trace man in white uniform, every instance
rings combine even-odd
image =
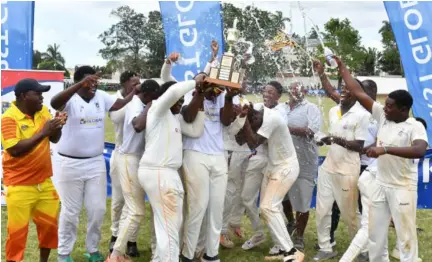
[[[241,217],[243,216],[245,209],[242,203],[240,194],[243,186],[245,172],[251,151],[247,145],[240,146],[237,142],[235,137],[239,130],[233,130],[234,122],[229,126],[224,128],[224,146],[228,167],[228,176],[227,189],[225,197],[223,216],[223,221],[220,244],[227,248],[233,248],[234,244],[230,238],[229,231],[232,230],[235,235],[241,238],[242,236],[240,228],[241,226]],[[233,102],[236,109],[236,114],[240,114],[241,109],[244,104],[248,104],[247,99],[242,95],[234,97]]]
[[[106,261],[116,261],[119,259],[124,259],[125,252],[129,238],[137,234],[144,216],[145,208],[145,193],[138,180],[138,172],[139,162],[144,152],[145,146],[145,132],[143,132],[146,126],[146,115],[145,108],[153,99],[157,98],[159,90],[159,84],[154,80],[147,80],[140,86],[140,93],[136,95],[126,107],[123,129],[123,142],[119,148],[116,165],[119,172],[119,178],[126,206],[128,211],[125,221],[120,226],[119,235],[115,243],[112,253]]]
[[[257,111],[252,108],[249,108],[248,118],[243,129],[243,133],[246,141],[250,149],[254,149],[264,142],[268,141],[268,152],[269,160],[265,170],[264,178],[262,183],[260,205],[261,213],[268,226],[274,242],[280,244],[281,248],[278,255],[266,257],[266,260],[271,259],[282,259],[286,262],[302,262],[304,259],[304,254],[294,248],[293,244],[286,228],[282,207],[282,201],[286,194],[297,179],[299,172],[299,165],[292,139],[286,124],[280,116],[279,113],[267,108],[261,111]]]
[[[351,81],[352,83],[349,87],[358,100],[372,115],[378,123],[377,147],[370,148],[367,152],[367,156],[377,158],[377,175],[376,179],[378,186],[371,193],[369,236],[369,258],[371,262],[377,262],[382,260],[388,235],[388,225],[392,216],[395,225],[400,253],[400,261],[407,262],[416,262],[418,257],[418,248],[416,226],[417,187],[418,177],[416,163],[412,160],[424,157],[428,145],[426,131],[423,125],[408,115],[414,101],[411,96],[406,90],[397,90],[390,93],[384,106],[374,101],[364,92],[356,81]],[[341,75],[348,79],[346,75],[348,70],[341,60],[335,56]]]
[[[117,160],[118,149],[121,145],[123,140],[123,126],[126,106],[118,111],[113,111],[108,113],[109,118],[111,119],[114,125],[115,137],[115,147],[111,154],[110,163],[111,192],[111,228],[112,234],[109,246],[110,253],[111,253],[119,232],[119,224],[124,222],[126,218],[127,210],[121,188],[118,169],[116,165]],[[136,73],[131,71],[126,71],[121,74],[120,79],[121,89],[116,92],[115,97],[122,99],[135,89],[140,83],[140,79]],[[139,254],[136,242],[137,234],[130,236],[128,244],[128,249],[127,254],[132,257],[137,257]]]
[[[252,153],[249,158],[241,193],[241,198],[244,206],[245,206],[247,214],[251,221],[252,227],[255,232],[253,236],[242,245],[243,250],[248,250],[257,246],[266,241],[265,238],[264,230],[261,224],[257,202],[263,179],[264,173],[268,160],[268,148],[267,144],[262,144],[252,151]],[[254,110],[263,110],[264,108],[268,108],[278,112],[284,123],[288,124],[287,113],[288,113],[286,103],[278,103],[283,91],[282,85],[276,81],[271,81],[263,88],[263,103],[258,103],[254,104]],[[275,246],[270,251],[270,255],[278,255],[281,248],[279,244],[275,243]]]
[[[104,92],[96,89],[98,77],[94,69],[88,66],[82,66],[74,73],[74,85],[54,96],[51,101],[51,105],[54,109],[67,111],[68,120],[63,128],[63,134],[58,144],[59,173],[57,175],[57,189],[60,196],[61,206],[59,229],[59,242],[58,255],[59,261],[73,261],[70,255],[76,240],[80,214],[83,202],[87,211],[87,227],[86,248],[89,255],[88,260],[92,262],[104,261],[104,257],[98,250],[101,234],[101,229],[106,209],[106,171],[105,160],[103,156],[104,144],[104,125],[107,112],[119,110],[131,100],[136,91],[132,92],[123,99],[116,99]]]
[[[329,136],[322,138],[321,142],[331,146],[323,164],[319,167],[318,176],[316,218],[318,237],[318,242],[320,250],[314,258],[315,261],[319,261],[329,259],[337,256],[332,247],[330,240],[331,212],[335,200],[341,211],[342,218],[347,226],[349,234],[353,239],[358,229],[360,217],[357,217],[358,195],[358,190],[357,185],[360,169],[360,153],[363,149],[364,141],[367,136],[367,131],[370,115],[362,109],[356,100],[355,96],[344,86],[342,86],[340,98],[340,105],[333,107],[329,113]],[[315,71],[321,65],[318,61],[314,61]],[[347,85],[351,84],[344,82]]]
[[[154,224],[157,240],[156,249],[152,261],[178,261],[179,255],[179,232],[181,227],[183,214],[183,199],[184,191],[178,171],[182,164],[183,155],[182,144],[182,134],[193,137],[199,137],[204,132],[204,120],[205,116],[203,112],[199,112],[193,124],[185,124],[180,113],[183,95],[194,88],[199,92],[203,92],[205,74],[200,74],[193,80],[178,83],[172,82],[164,83],[161,87],[161,95],[157,100],[153,101],[147,116],[147,124],[145,133],[146,141],[146,150],[140,162],[139,177],[141,185],[146,191],[154,212]]]
[[[203,257],[203,261],[219,261],[218,254],[222,224],[222,215],[227,182],[227,164],[224,156],[223,137],[223,125],[228,126],[231,124],[233,112],[233,97],[237,94],[229,89],[226,93],[218,94],[213,90],[205,94],[197,92],[193,95],[189,93],[185,98],[185,105],[181,111],[185,121],[189,123],[193,122],[202,104],[204,103],[204,111],[207,117],[205,121],[205,127],[203,135],[198,138],[193,138],[185,137],[183,145],[184,151],[183,169],[185,182],[188,208],[185,220],[185,233],[182,251],[182,261],[190,261],[194,258],[194,254],[196,249],[200,232],[201,224],[204,223],[203,232],[206,238],[205,253]]]

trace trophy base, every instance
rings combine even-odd
[[[206,82],[210,84],[216,85],[223,88],[225,87],[237,89],[241,89],[242,88],[240,84],[241,83],[230,82],[232,81],[223,80],[212,78],[206,78],[205,81]]]

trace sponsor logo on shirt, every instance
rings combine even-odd
[[[178,128],[175,128],[175,132],[179,133],[177,132],[179,132]]]
[[[96,102],[95,105],[98,110],[100,107],[98,102]]]
[[[101,118],[83,118],[81,119],[80,120],[80,124],[83,125],[92,126],[96,125],[104,120]]]

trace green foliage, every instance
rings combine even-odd
[[[254,45],[253,55],[255,58],[255,63],[249,66],[247,74],[247,80],[254,85],[258,85],[264,82],[269,78],[274,78],[278,72],[281,72],[287,62],[281,51],[275,52],[271,52],[269,48],[265,44],[266,40],[270,40],[274,38],[279,31],[284,29],[284,22],[289,21],[289,19],[284,17],[281,11],[273,13],[250,6],[245,7],[243,10],[229,3],[223,3],[223,12],[224,28],[232,28],[235,17],[239,20],[237,27],[241,32],[246,41],[251,41]],[[226,44],[224,49],[227,49]]]
[[[55,43],[53,45],[49,45],[46,52],[42,53],[37,50],[33,50],[33,64],[31,68],[41,70],[49,70],[64,71],[64,77],[69,78],[70,74],[65,67],[65,60],[59,50],[61,46]]]
[[[381,41],[384,47],[384,50],[380,59],[379,60],[379,66],[381,70],[390,74],[397,75],[404,75],[400,56],[391,26],[388,21],[383,21],[383,24],[379,31],[382,37]]]
[[[362,59],[358,73],[359,75],[366,76],[377,75],[377,70],[378,62],[382,55],[376,48],[372,48],[368,47],[370,48],[364,50],[364,55]]]
[[[143,13],[138,13],[133,9],[128,6],[121,6],[110,13],[120,20],[98,36],[105,47],[99,51],[103,58],[112,61],[110,65],[121,70],[132,70],[142,74],[144,78],[158,77],[160,73],[160,69],[165,55],[165,39],[162,27],[160,11],[153,11],[149,13],[148,18]]]

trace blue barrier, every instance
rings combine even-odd
[[[430,161],[432,157],[432,148],[426,152],[425,158],[419,160],[418,165],[419,172],[418,185],[418,198],[417,209],[432,209],[432,186],[429,186],[429,181],[431,176],[432,170],[432,161]],[[114,149],[114,144],[110,143],[105,143],[105,147],[104,154],[105,159],[107,168],[107,193],[110,198],[111,195],[111,180],[109,175],[110,161],[111,154]],[[316,204],[316,198],[317,188],[315,187],[313,194],[313,198],[311,203],[311,207],[314,208]],[[319,165],[322,164],[325,158],[324,156],[319,156]]]

